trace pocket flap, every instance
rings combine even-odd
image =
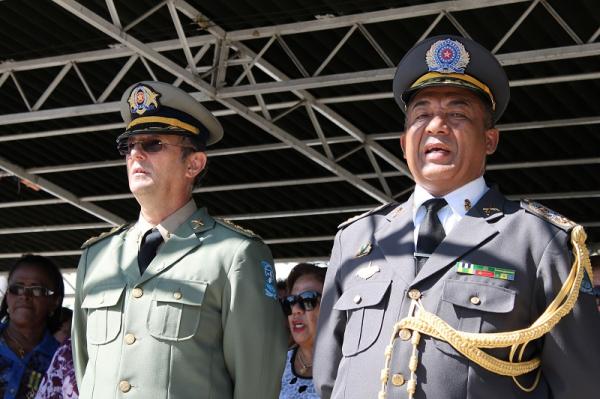
[[[94,290],[88,293],[83,300],[81,306],[82,308],[89,309],[105,308],[115,306],[118,302],[124,290],[125,286],[105,286],[103,287],[94,287]]]
[[[516,292],[507,288],[477,282],[457,280],[445,280],[443,289],[442,300],[465,308],[474,309],[494,313],[506,313],[513,310],[515,300]]]
[[[334,309],[345,311],[374,306],[380,303],[384,297],[391,283],[390,279],[382,281],[366,281],[359,284],[346,290],[338,300],[334,306]]]
[[[202,304],[204,295],[209,282],[200,281],[180,280],[162,280],[157,283],[157,287],[154,291],[153,300],[160,302],[166,302],[179,303],[187,305],[193,305],[198,306]]]

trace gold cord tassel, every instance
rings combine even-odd
[[[413,347],[411,356],[409,362],[409,369],[411,373],[411,377],[407,384],[407,390],[409,399],[413,398],[416,391],[417,382],[417,378],[416,373],[418,365],[418,345],[420,341],[420,334],[418,331],[414,331],[412,335],[411,342]]]
[[[413,350],[409,363],[411,378],[407,386],[410,399],[416,391],[416,372],[418,360],[417,347],[421,333],[448,343],[470,360],[493,373],[512,377],[518,387],[527,392],[534,391],[540,379],[540,369],[531,387],[523,387],[515,377],[535,371],[540,365],[540,358],[523,361],[522,357],[528,344],[546,334],[566,315],[571,311],[577,300],[584,272],[593,278],[589,255],[585,242],[587,236],[582,226],[576,225],[571,232],[571,241],[575,258],[571,270],[560,291],[547,308],[529,328],[501,333],[472,333],[457,331],[436,315],[426,311],[419,305],[418,312],[409,311],[409,316],[396,323],[390,345],[386,346],[385,363],[385,383],[382,376],[382,389],[379,395],[380,399],[385,399],[385,387],[390,373],[391,355],[395,341],[401,328],[413,330]],[[482,348],[507,348],[511,348],[508,362],[483,352]],[[518,351],[518,361],[513,360]]]

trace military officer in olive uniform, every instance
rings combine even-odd
[[[161,82],[141,82],[130,87],[123,96],[121,112],[127,127],[117,140],[118,151],[126,158],[129,187],[142,209],[136,224],[122,227],[87,242],[77,270],[73,340],[74,360],[81,399],[133,398],[146,399],[170,399],[277,398],[286,354],[286,336],[283,326],[283,316],[277,297],[272,257],[268,247],[253,233],[226,222],[212,218],[204,208],[197,209],[191,190],[206,166],[205,146],[220,141],[224,131],[215,117],[183,90]]]
[[[448,35],[429,38],[417,44],[400,62],[394,80],[394,97],[406,112],[405,131],[399,141],[417,186],[406,203],[385,205],[342,224],[335,240],[323,293],[316,346],[314,372],[315,385],[323,399],[408,398],[452,399],[478,398],[493,399],[519,398],[542,399],[592,398],[600,395],[600,320],[587,284],[591,271],[582,227],[536,203],[510,201],[483,180],[486,156],[495,152],[500,135],[494,125],[506,108],[509,97],[508,78],[492,54],[472,40]]]

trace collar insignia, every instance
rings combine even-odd
[[[198,229],[204,226],[204,222],[200,219],[195,219],[190,222],[194,230]]]
[[[465,199],[464,202],[464,207],[465,211],[467,211],[468,212],[472,207],[471,201],[469,199]]]
[[[430,72],[449,73],[458,73],[463,74],[465,69],[470,61],[470,57],[469,54],[461,42],[450,39],[435,41],[426,54],[426,62]]]
[[[500,209],[493,207],[489,208],[482,208],[483,211],[486,217],[496,213],[500,212]]]
[[[355,256],[355,258],[357,258],[365,256],[371,252],[372,246],[370,242],[363,244],[359,249]]]
[[[155,111],[159,106],[158,97],[161,95],[158,93],[153,91],[150,87],[143,85],[138,85],[133,89],[131,93],[128,101],[130,108],[131,114],[143,115],[147,111]]]
[[[369,265],[360,269],[356,272],[356,275],[361,278],[366,280],[373,276],[375,274],[379,272],[380,272],[380,270],[379,266],[373,265],[372,266],[370,262]]]
[[[398,206],[392,213],[391,217],[394,218],[396,218],[402,212],[403,208],[402,206]]]

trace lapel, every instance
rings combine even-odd
[[[503,212],[505,199],[497,190],[490,189],[453,229],[449,235],[443,240],[432,255],[424,265],[412,283],[413,286],[452,264],[458,259],[466,253],[479,246],[493,236],[498,234],[498,230],[493,222],[504,216]]]
[[[375,232],[374,238],[379,248],[383,253],[387,262],[393,271],[393,275],[399,276],[408,286],[414,277],[414,240],[413,235],[414,227],[412,219],[412,215],[413,197],[411,196],[407,201],[387,214],[383,227]]]
[[[143,275],[141,277],[138,283],[141,284],[157,275],[174,264],[192,250],[201,245],[206,235],[201,233],[213,229],[215,222],[208,214],[205,208],[199,209],[173,233],[167,242],[161,247]]]
[[[123,271],[130,283],[139,280],[140,275],[137,260],[140,236],[136,229],[132,226],[123,239],[123,245],[124,249],[120,263],[122,266]]]

